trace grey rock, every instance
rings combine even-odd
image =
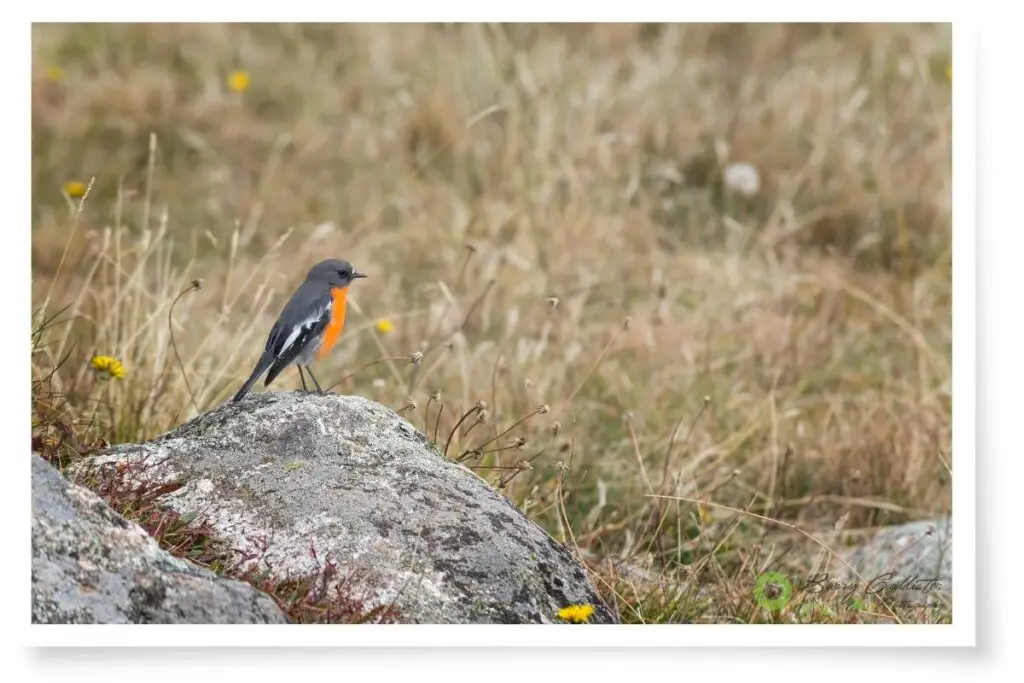
[[[35,453],[32,458],[32,623],[169,623],[188,624],[287,623],[287,618],[270,598],[245,583],[223,578],[165,553],[143,529],[118,514],[92,492],[69,481]]]
[[[868,540],[844,553],[845,558],[868,583],[866,588],[888,599],[921,605],[950,604],[952,597],[952,531],[950,518],[942,518],[889,527],[881,530]],[[846,581],[858,581],[848,569],[844,577]]]
[[[326,562],[333,562],[367,609],[387,607],[398,612],[395,621],[409,623],[555,623],[558,610],[570,604],[590,603],[595,609],[591,623],[616,622],[616,614],[602,602],[579,559],[472,471],[441,456],[424,435],[390,409],[361,397],[287,392],[252,393],[239,403],[226,403],[145,444],[115,447],[95,457],[92,466],[117,464],[142,470],[147,481],[158,483],[180,480],[185,484],[162,501],[181,514],[194,514],[243,558],[278,579],[315,575]]]

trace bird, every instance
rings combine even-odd
[[[350,262],[338,259],[326,259],[310,268],[304,280],[285,305],[270,331],[262,354],[251,374],[231,401],[236,402],[245,397],[262,374],[267,373],[264,386],[268,386],[291,363],[297,366],[304,391],[308,391],[303,370],[308,373],[319,394],[324,393],[310,368],[313,361],[325,357],[337,342],[345,326],[347,292],[353,281],[368,276],[356,271]]]

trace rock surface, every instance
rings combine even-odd
[[[918,604],[950,603],[952,599],[952,532],[950,518],[908,523],[882,529],[870,539],[845,553],[845,558],[869,584],[871,590],[883,590],[886,599]],[[844,580],[857,581],[856,577],[848,573]]]
[[[115,447],[93,459],[92,467],[117,465],[144,470],[146,480],[157,484],[180,479],[185,484],[162,501],[182,515],[193,514],[242,557],[279,579],[313,575],[328,561],[336,563],[342,575],[355,576],[366,608],[387,607],[398,612],[395,621],[410,623],[556,623],[559,608],[587,602],[595,607],[591,623],[616,622],[616,616],[600,599],[582,565],[566,547],[555,540],[472,471],[441,456],[422,434],[389,408],[360,397],[266,391],[221,406],[148,443]]]
[[[287,623],[287,618],[270,598],[243,582],[220,578],[212,573],[173,557],[161,549],[142,528],[119,515],[92,492],[67,480],[48,463],[32,454],[32,623],[175,623],[184,624]]]

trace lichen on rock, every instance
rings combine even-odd
[[[516,506],[469,469],[442,456],[426,437],[392,410],[364,398],[331,394],[322,396],[297,392],[271,392],[249,395],[243,402],[224,404],[145,444],[115,446],[81,467],[131,467],[143,470],[150,484],[178,479],[184,484],[161,502],[180,514],[194,516],[231,547],[242,560],[279,579],[314,573],[326,562],[336,563],[342,574],[356,572],[369,609],[385,606],[399,614],[398,621],[417,623],[556,623],[558,611],[570,604],[593,604],[591,623],[618,621],[615,614],[600,598],[578,557],[526,517]]]
[[[164,623],[189,624],[288,623],[285,615],[270,598],[244,582],[221,577],[168,554],[142,528],[122,517],[91,491],[69,481],[38,455],[32,456],[32,623]]]

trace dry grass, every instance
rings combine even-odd
[[[354,286],[344,343],[318,371],[321,380],[393,407],[502,489],[542,525],[592,558],[599,583],[630,621],[792,619],[794,614],[766,615],[750,599],[754,578],[765,568],[810,566],[820,549],[793,530],[720,508],[657,496],[704,500],[780,520],[817,535],[845,519],[845,534],[950,511],[951,118],[948,26],[806,25],[153,26],[45,25],[34,29],[33,156],[33,298],[37,324],[64,310],[38,337],[32,351],[39,435],[65,423],[82,443],[147,439],[228,398],[247,376],[283,300],[313,262],[327,256],[346,258],[371,276]],[[750,198],[723,185],[723,168],[739,160],[759,169],[761,189]],[[98,382],[88,360],[95,352],[117,356],[128,370],[124,381]],[[647,587],[609,568],[612,556],[649,570]],[[237,68],[251,75],[249,89],[231,93],[226,79]],[[84,202],[61,191],[66,181],[93,182]],[[297,388],[296,373],[284,373],[272,390]],[[808,618],[842,621],[872,617],[865,612]]]

